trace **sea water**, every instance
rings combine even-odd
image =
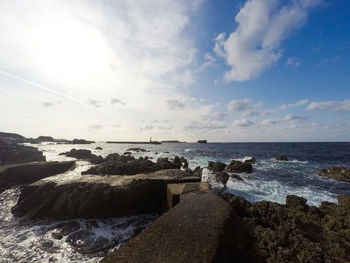
[[[214,191],[227,192],[242,196],[248,200],[254,202],[262,200],[284,203],[286,196],[292,194],[301,196],[307,199],[309,205],[320,205],[321,201],[336,202],[336,194],[350,194],[350,184],[318,176],[315,171],[321,168],[326,168],[332,165],[343,166],[350,168],[350,143],[210,143],[206,144],[186,143],[165,143],[160,145],[110,144],[102,142],[87,145],[78,145],[47,143],[33,145],[43,152],[48,161],[75,160],[58,154],[73,149],[89,149],[95,154],[105,156],[111,153],[123,154],[130,147],[140,147],[148,152],[133,152],[134,157],[149,157],[154,161],[161,157],[183,156],[188,160],[190,168],[194,169],[197,165],[206,168],[208,161],[218,161],[228,163],[232,160],[242,160],[247,157],[254,157],[257,161],[251,174],[239,174],[245,181],[241,181],[230,178],[225,186],[220,182],[216,181],[212,173],[207,169],[203,170],[203,180],[209,182]],[[17,201],[21,189],[17,187],[8,190],[0,194],[0,262],[97,262],[104,256],[114,250],[138,233],[159,216],[154,214],[139,215],[130,217],[99,219],[88,219],[61,221],[34,221],[24,224],[19,219],[12,216],[11,208]],[[77,161],[77,167],[72,171],[43,179],[44,180],[62,181],[81,177],[81,172],[90,168],[91,164],[85,161]],[[277,155],[286,155],[290,161],[276,161],[273,157]],[[99,146],[104,150],[95,150]]]

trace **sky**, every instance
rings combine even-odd
[[[148,140],[150,136],[155,140],[175,139],[185,141],[204,139],[213,142],[332,141],[350,141],[350,0],[310,0],[147,0],[0,0],[0,131],[15,132],[31,138],[46,135],[65,139],[82,138],[93,140]]]

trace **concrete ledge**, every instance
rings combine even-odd
[[[154,222],[142,232],[120,248],[103,259],[99,262],[106,263],[118,262],[139,263],[150,263],[183,262],[200,263],[212,262],[218,250],[221,237],[222,237],[226,223],[230,216],[230,207],[228,203],[208,190],[200,190],[181,195],[180,201],[177,205]],[[169,187],[175,192],[178,193],[187,186],[178,185]],[[201,184],[197,185],[188,187],[197,187]]]

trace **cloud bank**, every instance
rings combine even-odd
[[[215,42],[214,51],[216,55],[225,58],[227,65],[232,68],[224,74],[224,79],[226,82],[237,81],[245,81],[256,77],[262,72],[278,61],[282,55],[282,51],[280,48],[281,43],[294,32],[302,27],[307,21],[307,14],[311,8],[320,5],[321,0],[297,0],[291,1],[269,0],[248,0],[235,17],[235,21],[237,24],[236,30],[230,34],[226,39],[226,33],[221,33],[216,37]],[[294,60],[289,60],[289,64],[299,64]]]

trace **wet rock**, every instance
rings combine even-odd
[[[288,161],[288,158],[286,156],[282,155],[279,155],[275,157],[275,160],[284,161]]]
[[[103,150],[103,148],[101,147],[96,147],[95,150]]]
[[[285,205],[264,201],[253,203],[248,202],[241,197],[234,196],[230,194],[224,194],[223,198],[231,204],[232,212],[230,220],[228,224],[215,262],[313,262],[317,263],[330,262],[348,262],[350,259],[350,243],[347,236],[350,228],[350,210],[344,209],[349,206],[350,196],[338,196],[339,205],[323,202],[320,208],[306,205],[306,199],[295,196],[287,196]]]
[[[244,181],[244,179],[238,175],[234,174],[230,175],[231,178],[241,181]]]
[[[147,150],[140,148],[130,148],[126,150],[128,151],[143,152],[147,152]]]
[[[74,148],[68,152],[60,153],[60,155],[65,155],[65,156],[74,158],[78,159],[87,160],[89,161],[93,164],[98,164],[103,162],[104,160],[102,156],[98,156],[94,154],[89,150],[83,149],[76,149]]]
[[[224,170],[226,166],[226,164],[219,162],[208,161],[208,169],[215,172],[220,172]]]
[[[166,205],[166,185],[169,183],[193,182],[200,181],[200,178],[188,177],[188,174],[180,170],[174,169],[172,170],[163,170],[148,174],[142,174],[127,176],[88,176],[56,183],[42,180],[23,188],[17,203],[12,210],[13,214],[24,219],[38,218],[59,219],[86,218],[102,218],[133,215],[145,213],[162,212]]]
[[[193,176],[202,177],[202,170],[204,169],[199,166],[197,166],[192,172],[192,174]]]
[[[346,167],[340,167],[332,166],[327,169],[321,169],[316,171],[317,174],[324,177],[332,178],[339,181],[350,182],[350,169],[344,168]]]
[[[253,157],[247,157],[245,158],[244,158],[243,162],[245,163],[256,164],[256,159]]]
[[[53,137],[49,136],[40,136],[36,139],[35,139],[36,141],[41,142],[54,142],[55,140]]]
[[[225,171],[227,172],[238,173],[251,173],[252,171],[252,167],[251,163],[244,163],[240,161],[233,160],[232,162],[225,167]]]
[[[223,185],[227,185],[226,184],[228,180],[229,176],[226,172],[220,171],[218,171],[214,173],[215,176],[217,181],[220,181]]]
[[[156,164],[149,160],[141,158],[139,159],[130,158],[129,156],[120,156],[117,160],[113,160],[105,161],[98,165],[89,169],[81,174],[85,174],[116,175],[132,175],[140,173],[151,172],[159,170]],[[129,157],[128,159],[124,160],[123,161],[123,157]]]
[[[15,163],[22,163],[40,161],[45,161],[46,159],[43,155],[43,153],[36,148],[27,146],[19,145],[16,143],[11,143],[0,141],[0,165]]]
[[[133,153],[129,151],[127,151],[122,154],[124,155],[131,155]]]

